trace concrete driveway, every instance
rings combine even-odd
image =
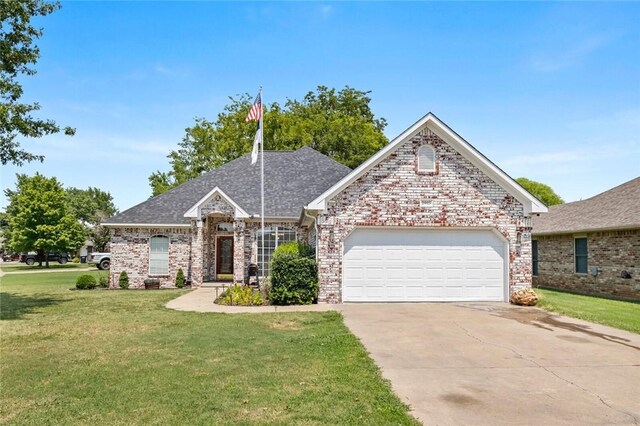
[[[552,315],[535,308],[522,308],[496,303],[468,303],[452,304],[427,303],[423,304],[346,304],[341,307],[347,325],[362,341],[400,398],[411,406],[414,415],[425,424],[493,424],[640,424],[640,335],[634,334],[565,317]]]

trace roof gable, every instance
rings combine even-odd
[[[521,187],[518,183],[440,120],[433,113],[428,113],[361,165],[306,206],[307,210],[323,210],[326,206],[326,201],[334,197],[362,176],[369,170],[389,156],[399,147],[425,129],[429,129],[498,184],[506,191],[523,204],[525,213],[526,214],[547,212],[547,208],[543,203]]]
[[[210,205],[211,211],[207,212],[226,213],[233,209],[235,219],[236,218],[246,218],[250,216],[235,202],[219,188],[216,187],[197,202],[184,214],[184,217],[189,218],[195,218],[200,219],[202,215],[204,207]]]

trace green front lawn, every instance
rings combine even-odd
[[[28,271],[32,271],[39,270],[46,271],[47,269],[45,264],[41,267],[36,264],[32,266],[26,265],[25,263],[15,262],[3,262],[0,266],[0,270],[6,273],[13,272]],[[86,264],[68,262],[67,264],[60,264],[57,262],[50,262],[50,266],[49,269],[67,269],[71,270],[81,268],[96,268],[97,270],[96,265],[84,263]]]
[[[103,290],[69,291],[77,277],[87,271],[4,276],[1,283],[0,362],[0,424],[227,424],[231,423],[324,424],[417,424],[392,391],[358,340],[346,328],[339,313],[244,314],[240,315],[206,314],[173,311],[164,308],[164,303],[188,290],[138,291]]]
[[[585,296],[544,289],[536,289],[535,291],[542,297],[537,306],[550,311],[577,318],[637,333],[640,333],[640,303],[627,302],[607,299],[589,296]]]

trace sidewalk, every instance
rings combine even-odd
[[[216,288],[199,288],[166,303],[166,308],[182,311],[225,313],[264,313],[287,312],[319,312],[337,310],[338,305],[321,304],[309,305],[283,306],[232,306],[218,305],[214,303],[216,292]]]

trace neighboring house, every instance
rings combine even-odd
[[[268,263],[275,247],[286,241],[299,240],[308,242],[316,248],[320,285],[318,302],[369,301],[440,301],[481,300],[508,301],[509,290],[531,287],[531,215],[548,211],[545,206],[430,112],[356,169],[352,171],[310,148],[289,152],[265,152],[265,263],[259,267],[268,276]],[[111,281],[114,286],[121,271],[127,271],[133,287],[142,287],[144,278],[160,276],[163,286],[172,286],[178,268],[182,268],[194,286],[223,278],[244,281],[249,263],[259,263],[261,257],[259,166],[250,166],[250,157],[246,155],[165,193],[150,199],[108,220],[106,224],[112,229],[111,252]]]
[[[533,237],[533,285],[576,291],[583,293],[640,299],[640,177],[588,199],[551,207],[548,214],[534,218]]]

